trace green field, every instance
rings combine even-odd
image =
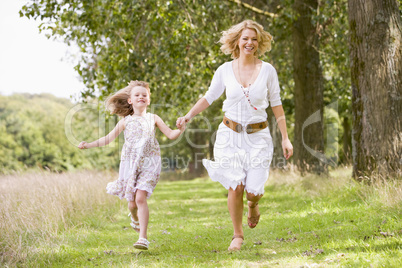
[[[265,189],[266,193],[260,203],[261,221],[255,229],[249,229],[244,218],[245,241],[240,252],[231,253],[227,251],[232,234],[232,228],[226,204],[227,191],[217,183],[205,178],[183,181],[161,181],[149,201],[150,213],[149,239],[151,243],[149,251],[138,251],[131,246],[139,236],[130,228],[126,203],[104,193],[105,183],[113,179],[114,173],[95,173],[43,174],[0,177],[1,193],[1,261],[3,266],[35,267],[86,267],[101,266],[124,267],[366,267],[399,267],[402,259],[402,187],[400,181],[378,182],[370,186],[356,183],[351,178],[350,169],[344,168],[331,172],[329,179],[312,176],[301,177],[294,173],[273,172]]]

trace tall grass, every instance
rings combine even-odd
[[[105,172],[87,172],[58,174],[46,172],[12,175],[0,177],[0,257],[1,263],[14,263],[22,262],[30,254],[35,254],[37,246],[43,243],[51,243],[53,238],[57,237],[59,232],[82,224],[81,218],[89,214],[102,213],[107,216],[108,211],[115,211],[119,205],[115,197],[110,196],[105,193],[105,187],[108,181],[114,180],[115,173]]]
[[[380,177],[371,181],[369,186],[364,187],[360,190],[361,194],[363,200],[366,200],[366,202],[376,202],[384,206],[389,207],[393,207],[402,209],[402,180],[397,178],[385,179]]]
[[[282,185],[290,187],[302,194],[310,196],[323,196],[331,193],[333,194],[343,190],[346,188],[352,188],[356,190],[357,194],[366,204],[377,205],[392,208],[402,208],[402,180],[399,178],[388,178],[388,179],[377,177],[374,179],[369,179],[359,182],[352,178],[352,167],[343,166],[329,172],[329,176],[310,174],[302,176],[296,171],[296,168],[291,168],[286,172],[275,171],[271,175],[266,185]]]

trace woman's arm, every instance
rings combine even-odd
[[[177,138],[181,135],[180,134],[184,132],[185,128],[185,124],[181,125],[179,129],[173,130],[169,128],[159,116],[155,115],[155,122],[156,126],[160,129],[162,133],[172,140]]]
[[[288,159],[293,155],[293,147],[288,137],[286,122],[284,111],[282,105],[279,105],[271,108],[276,118],[278,126],[282,135],[282,145],[283,153],[285,158]]]
[[[210,105],[206,99],[205,97],[200,98],[197,102],[191,109],[184,117],[179,117],[176,122],[176,126],[179,128],[180,128],[188,122],[195,116],[203,111],[210,106]]]
[[[90,143],[83,141],[78,145],[78,148],[83,149],[87,149],[95,147],[99,147],[104,146],[110,143],[111,142],[124,130],[125,126],[124,118],[122,119],[121,119],[112,131],[107,135],[97,140]]]
[[[197,102],[191,109],[184,117],[179,117],[176,122],[176,126],[179,128],[183,126],[184,124],[188,122],[195,116],[203,111],[207,108],[217,99],[222,95],[225,89],[225,85],[224,80],[225,69],[232,68],[231,61],[221,65],[215,72],[208,90],[202,98],[197,101]]]

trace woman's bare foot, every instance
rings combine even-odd
[[[232,237],[232,241],[228,249],[230,251],[237,251],[241,249],[241,245],[243,244],[244,239],[243,235],[235,235]]]

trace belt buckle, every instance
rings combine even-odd
[[[248,124],[246,128],[247,135],[248,134],[252,134],[254,132],[252,127],[251,124]]]
[[[244,129],[243,128],[241,124],[237,124],[235,127],[235,131],[239,133],[242,133],[240,132]]]

